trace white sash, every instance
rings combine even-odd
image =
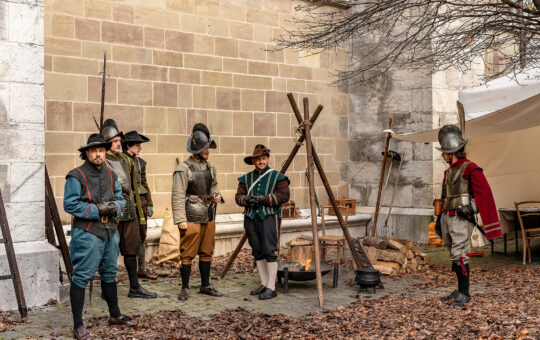
[[[256,183],[260,180],[266,175],[272,171],[274,170],[272,169],[268,169],[266,172],[261,175],[258,179],[254,181],[248,190],[247,195],[248,196],[249,196],[252,190]]]

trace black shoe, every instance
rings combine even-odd
[[[271,288],[266,288],[258,297],[259,300],[266,300],[271,299],[277,297],[277,292],[274,290],[269,289]]]
[[[132,321],[132,319],[124,315],[120,315],[122,316],[116,318],[111,316],[109,317],[108,322],[109,326],[118,325],[123,326],[134,327],[135,325]]]
[[[459,292],[458,290],[454,290],[450,295],[443,297],[440,298],[440,300],[444,302],[448,301],[453,300],[458,296]]]
[[[463,306],[471,301],[471,297],[463,294],[462,293],[458,293],[457,297],[454,300],[451,305],[453,307],[463,307]]]
[[[250,295],[258,295],[262,293],[266,290],[266,286],[262,285],[260,285],[256,290],[252,290],[250,293]]]
[[[157,296],[157,294],[156,293],[152,293],[139,286],[140,287],[136,289],[130,288],[128,295],[128,297],[133,298],[156,298]]]

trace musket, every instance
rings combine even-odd
[[[101,103],[100,114],[99,133],[101,134],[103,129],[104,115],[105,94],[106,82],[106,75],[107,77],[106,68],[106,51],[104,51],[104,58],[103,71],[98,74],[103,76],[102,77],[102,84]]]

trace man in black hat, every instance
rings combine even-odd
[[[208,162],[210,148],[215,149],[217,144],[211,139],[208,128],[203,123],[198,123],[193,126],[192,135],[188,138],[186,148],[192,155],[182,163],[178,165],[173,174],[172,201],[172,209],[174,222],[180,228],[180,247],[182,288],[178,300],[187,300],[189,293],[189,281],[192,261],[198,254],[201,279],[201,285],[199,293],[217,297],[222,295],[210,285],[210,269],[215,243],[215,222],[216,204],[223,201],[217,187],[217,179],[216,168]]]
[[[74,269],[70,291],[70,296],[74,325],[74,338],[79,339],[90,339],[90,334],[83,324],[82,317],[85,295],[85,289],[89,282],[93,278],[96,271],[100,273],[102,293],[108,305],[110,316],[108,321],[110,325],[134,325],[128,317],[121,315],[118,305],[116,279],[118,267],[117,262],[119,251],[119,236],[114,221],[119,218],[125,203],[120,184],[115,173],[110,168],[103,166],[106,152],[111,147],[111,143],[104,140],[103,135],[93,134],[89,137],[87,145],[79,148],[80,156],[85,163],[67,173],[64,191],[64,210],[73,216],[71,233],[70,254]]]
[[[244,162],[249,165],[254,165],[254,170],[238,178],[239,183],[235,199],[237,204],[245,208],[244,213],[244,228],[255,259],[261,280],[261,285],[256,289],[250,292],[250,295],[257,295],[260,300],[270,299],[276,297],[275,284],[278,268],[277,261],[279,245],[278,237],[281,220],[281,205],[288,202],[290,196],[289,185],[290,181],[285,175],[278,171],[270,168],[268,164],[270,152],[264,145],[258,143],[255,147],[253,154],[244,158]]]
[[[146,268],[145,258],[146,248],[145,242],[147,234],[147,218],[153,216],[153,205],[151,195],[146,176],[146,161],[138,156],[142,149],[141,144],[151,141],[150,139],[134,130],[129,132],[125,133],[125,139],[122,144],[124,151],[131,159],[133,163],[133,184],[137,214],[139,221],[139,227],[141,244],[138,255],[138,270],[137,274],[139,278],[144,278],[153,280],[157,280],[157,275],[150,273]]]
[[[103,128],[103,135],[106,141],[111,142],[111,148],[107,151],[106,160],[106,164],[117,176],[122,188],[122,194],[126,203],[121,216],[118,226],[118,230],[120,237],[120,249],[121,253],[124,257],[124,262],[130,283],[130,287],[128,297],[135,298],[156,298],[157,294],[149,292],[140,285],[137,276],[137,261],[136,257],[139,252],[141,241],[135,202],[133,174],[133,163],[130,157],[122,152],[122,141],[124,137],[123,133],[119,130],[115,121],[111,119],[107,119],[104,123]]]

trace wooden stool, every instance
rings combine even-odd
[[[337,253],[338,273],[340,273],[341,263],[341,252],[343,252],[343,256],[346,265],[346,256],[345,249],[347,244],[344,235],[325,235],[325,209],[331,208],[330,204],[325,206],[321,206],[322,231],[322,235],[319,236],[319,242],[321,246],[321,253],[322,261],[326,261],[326,247],[337,247]],[[347,210],[347,206],[338,206],[345,220],[345,225],[347,225],[348,219],[348,215],[344,214]]]

